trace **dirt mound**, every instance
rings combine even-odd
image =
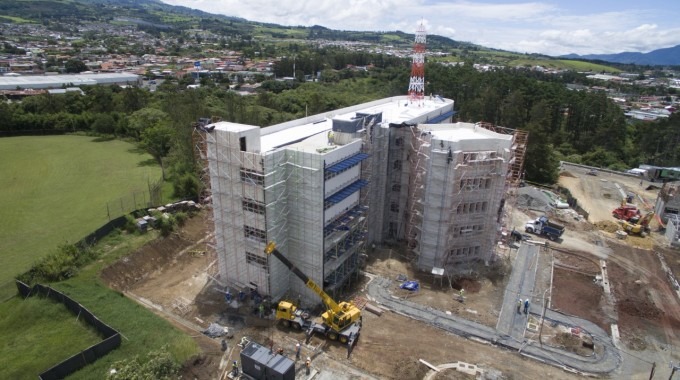
[[[121,291],[128,291],[141,281],[178,259],[178,253],[190,246],[205,236],[204,218],[199,215],[193,217],[178,231],[165,238],[160,238],[149,243],[134,252],[102,270],[101,277],[111,288]]]
[[[546,211],[551,208],[550,204],[552,200],[542,191],[538,189],[530,187],[525,187],[517,190],[517,194],[516,205],[521,208],[527,208],[535,210]]]
[[[599,221],[594,223],[594,226],[598,229],[606,232],[613,233],[621,229],[620,226],[616,223],[612,221]]]
[[[574,175],[568,171],[562,171],[559,175],[565,177],[569,177],[576,178],[578,177]]]
[[[628,297],[617,302],[617,308],[619,313],[625,313],[629,315],[646,319],[656,319],[661,317],[664,312],[656,307],[654,303],[647,300],[642,300],[636,297],[630,298]]]

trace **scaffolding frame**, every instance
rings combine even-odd
[[[203,138],[205,149],[198,138],[197,150],[200,158],[205,157],[207,162],[207,173],[210,177],[209,195],[204,198],[212,203],[213,207],[212,219],[215,226],[214,251],[227,253],[218,257],[218,272],[221,281],[238,290],[255,289],[259,294],[268,295],[271,287],[269,275],[270,270],[267,264],[268,259],[263,252],[267,242],[266,233],[266,213],[258,213],[246,208],[246,200],[265,205],[263,184],[264,176],[261,157],[258,153],[242,151],[237,133],[196,128],[196,135]],[[260,180],[255,173],[262,173]]]
[[[424,193],[425,181],[429,164],[429,148],[431,144],[431,134],[423,132],[416,126],[411,126],[412,138],[410,141],[409,161],[412,173],[409,179],[409,194],[407,204],[408,213],[406,231],[406,237],[409,247],[418,257],[420,252],[419,243],[423,219],[424,205],[423,197]]]
[[[518,183],[519,175],[514,176],[522,166],[526,135],[507,128],[486,126],[484,128],[500,134],[513,134],[512,149],[505,147],[484,147],[471,151],[453,151],[442,142],[441,146],[435,146],[430,133],[416,126],[411,127],[412,138],[410,142],[409,161],[411,171],[407,204],[408,214],[406,229],[406,237],[409,247],[416,256],[419,268],[442,267],[450,274],[457,271],[470,269],[469,265],[478,261],[490,262],[494,258],[498,226],[500,219],[497,215],[504,204],[504,194],[508,185]],[[522,155],[518,160],[514,153],[518,150]],[[467,211],[474,206],[475,212]],[[518,134],[521,141],[515,141]]]

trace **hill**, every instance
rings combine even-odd
[[[334,30],[318,25],[309,27],[297,26],[287,26],[249,21],[241,18],[213,14],[190,8],[165,4],[158,0],[25,0],[16,2],[0,1],[0,19],[6,22],[31,22],[59,28],[66,24],[81,25],[85,23],[135,24],[138,29],[147,31],[157,37],[172,35],[177,37],[190,30],[200,29],[225,38],[241,48],[246,44],[270,44],[286,46],[297,40],[302,43],[310,41],[343,41],[362,42],[377,48],[372,50],[397,49],[406,51],[412,47],[415,34],[398,31],[387,31],[383,32]],[[440,35],[428,35],[428,51],[439,52],[453,56],[454,60],[471,60],[477,63],[514,66],[540,66],[558,69],[571,69],[579,65],[542,55],[527,55],[486,48],[467,42],[456,41]],[[589,68],[611,71],[617,71],[616,69],[590,65]]]
[[[624,52],[616,54],[597,54],[583,55],[571,54],[563,56],[562,58],[573,59],[579,59],[596,60],[617,63],[644,65],[680,65],[680,44],[673,47],[660,49],[658,49],[647,53],[635,52]]]

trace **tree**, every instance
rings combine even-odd
[[[69,60],[65,62],[64,66],[67,73],[78,73],[89,70],[88,69],[88,67],[81,60],[77,59],[69,59]]]
[[[161,167],[163,180],[165,180],[165,176],[164,159],[170,151],[174,142],[175,131],[170,127],[164,124],[159,123],[144,130],[141,134],[141,141],[140,146],[155,158]]]
[[[114,134],[116,126],[116,122],[110,114],[104,113],[102,114],[98,114],[95,116],[95,120],[93,124],[92,123],[92,128],[95,132],[103,134]]]
[[[142,132],[156,125],[165,124],[169,121],[168,114],[161,110],[154,108],[146,107],[132,113],[128,118],[128,128],[132,131],[132,136],[141,141]]]

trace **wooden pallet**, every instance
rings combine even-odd
[[[365,306],[367,302],[367,299],[363,297],[359,296],[356,296],[353,301],[353,304],[360,309],[363,309]]]

